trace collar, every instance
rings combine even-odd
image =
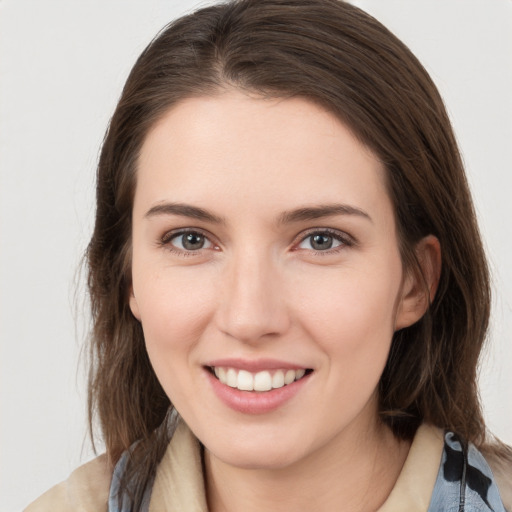
[[[154,484],[149,508],[149,512],[157,512],[163,510],[171,512],[208,512],[205,493],[200,444],[182,419],[177,427],[167,450],[158,468]],[[443,434],[438,428],[428,425],[421,425],[416,433],[403,468],[392,491],[378,512],[427,512],[439,469],[443,448]]]
[[[201,450],[199,442],[192,433],[183,420],[180,420],[169,445],[158,467],[150,501],[149,512],[160,512],[164,510],[171,512],[208,512],[207,508],[201,457]]]
[[[377,512],[427,512],[437,477],[443,451],[444,439],[442,431],[430,425],[424,424],[418,428],[401,472],[389,496]]]

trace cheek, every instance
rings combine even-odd
[[[325,374],[325,397],[332,396],[341,407],[332,407],[328,414],[336,419],[333,423],[357,416],[374,397],[388,357],[393,333],[395,304],[398,291],[395,279],[378,279],[375,273],[359,273],[354,271],[340,272],[336,277],[332,276],[323,283],[324,294],[308,294],[308,299],[303,300],[302,326],[324,355],[324,362],[329,370]],[[316,285],[323,284],[316,279]]]
[[[376,371],[385,365],[393,334],[396,304],[401,282],[401,265],[393,264],[368,265],[369,271],[361,271],[355,268],[349,268],[327,273],[323,277],[316,275],[313,283],[303,283],[303,289],[315,290],[310,293],[302,293],[300,302],[301,310],[298,314],[304,328],[331,360],[331,364],[344,367],[344,374],[370,374],[369,370],[374,367]]]
[[[178,369],[183,368],[183,362],[188,360],[201,334],[207,326],[212,313],[215,296],[212,279],[201,278],[197,268],[191,272],[176,271],[176,269],[169,268],[159,272],[152,274],[143,269],[138,276],[134,272],[134,285],[148,354],[158,377],[164,379],[173,373],[167,370],[171,367]]]

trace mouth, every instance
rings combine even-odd
[[[299,368],[295,369],[272,369],[255,372],[250,372],[246,370],[229,367],[219,366],[209,366],[205,368],[219,381],[223,384],[241,391],[250,391],[262,393],[287,386],[302,379],[306,376],[312,373],[312,369]]]

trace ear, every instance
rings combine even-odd
[[[441,270],[441,249],[439,241],[434,235],[428,235],[417,243],[415,250],[421,272],[410,269],[404,279],[402,286],[400,301],[397,310],[395,324],[395,331],[410,326],[419,320],[426,312],[431,302],[433,302],[440,278]]]
[[[132,285],[130,288],[129,300],[129,304],[131,311],[135,318],[139,321],[141,321],[140,313],[138,304],[134,294],[133,287]]]

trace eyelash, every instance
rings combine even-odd
[[[193,235],[198,235],[202,237],[216,247],[215,243],[211,241],[210,235],[197,228],[191,228],[187,229],[182,229],[175,231],[171,231],[164,234],[161,238],[159,242],[159,246],[164,247],[171,252],[179,256],[186,257],[192,257],[196,255],[202,251],[202,248],[195,251],[191,250],[183,250],[173,246],[171,241],[180,237],[181,236],[192,234]]]
[[[354,246],[356,243],[355,239],[346,233],[330,228],[313,228],[299,235],[298,240],[293,242],[294,251],[307,250],[311,251],[316,256],[325,256],[335,254],[348,247]],[[198,235],[205,238],[213,247],[217,247],[215,243],[210,240],[210,235],[197,228],[182,229],[165,233],[161,238],[158,245],[165,248],[173,253],[183,257],[192,257],[201,252],[203,248],[196,250],[184,250],[177,248],[172,245],[171,241],[182,236],[190,234],[194,235]],[[324,250],[302,249],[296,247],[315,235],[326,235],[341,243],[339,246],[329,249]]]
[[[312,254],[316,257],[321,257],[336,254],[348,247],[354,246],[356,242],[355,239],[346,233],[330,228],[313,228],[305,233],[301,233],[298,242],[294,243],[295,247],[307,240],[315,235],[326,235],[341,243],[340,245],[331,249],[321,250],[317,250],[311,249]],[[297,248],[293,250],[309,250],[307,249],[303,249]]]

